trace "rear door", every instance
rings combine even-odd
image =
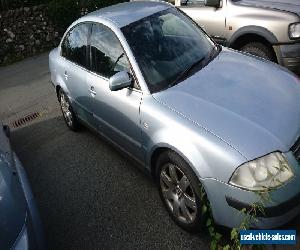
[[[226,0],[223,0],[222,7],[218,8],[205,6],[204,0],[188,0],[186,5],[179,7],[183,11],[202,27],[215,41],[221,43],[225,42],[226,34]]]
[[[78,117],[86,122],[91,126],[94,126],[94,118],[93,120],[91,101],[92,97],[90,93],[90,87],[87,83],[87,79],[88,57],[88,41],[91,29],[91,23],[81,23],[76,25],[68,32],[63,41],[61,48],[61,54],[62,62],[61,73],[65,86],[64,90],[70,99],[74,110]]]
[[[143,162],[143,157],[141,141],[140,114],[139,109],[142,98],[142,93],[134,80],[131,88],[126,88],[116,91],[111,91],[109,87],[109,78],[118,72],[123,71],[131,72],[130,65],[125,52],[118,38],[110,28],[101,24],[93,24],[90,44],[91,72],[87,75],[88,83],[91,87],[93,91],[92,96],[93,100],[92,108],[97,128],[99,132],[126,151],[139,162]]]

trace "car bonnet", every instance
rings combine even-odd
[[[282,67],[261,59],[223,48],[222,52],[210,63],[205,67],[179,84],[164,91],[153,94],[155,99],[181,114],[221,138],[237,150],[248,159],[253,159],[276,150],[287,152],[300,134],[300,83],[298,78]]]
[[[270,8],[285,11],[291,12],[296,14],[300,16],[300,1],[298,0],[253,0],[242,0],[237,2],[238,4],[242,5],[255,6],[257,7]]]

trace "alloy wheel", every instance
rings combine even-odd
[[[72,113],[70,109],[70,105],[67,99],[66,98],[65,94],[62,93],[60,96],[60,103],[63,115],[68,126],[72,126],[73,119],[72,118]]]
[[[166,163],[162,168],[160,175],[160,185],[163,197],[168,208],[176,219],[181,222],[186,224],[190,224],[194,222],[196,218],[197,212],[196,197],[189,179],[179,167],[170,163]]]

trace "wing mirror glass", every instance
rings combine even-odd
[[[127,71],[121,71],[117,73],[109,78],[109,87],[111,91],[115,91],[128,87],[130,87],[132,83],[132,79],[130,75]]]
[[[205,6],[220,8],[221,6],[221,0],[205,0],[204,5],[205,3]]]

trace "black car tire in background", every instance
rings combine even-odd
[[[241,47],[240,50],[247,53],[269,60],[275,62],[274,57],[272,49],[270,48],[266,45],[262,43],[258,42],[251,42]]]

